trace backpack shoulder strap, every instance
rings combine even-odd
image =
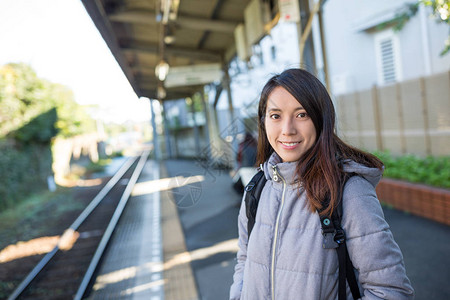
[[[257,174],[256,173],[247,185],[246,184],[245,191],[245,197],[244,199],[246,207],[246,213],[248,220],[247,231],[248,229],[248,238],[249,238],[252,230],[255,223],[256,214],[259,201],[262,190],[267,180],[264,175],[264,173],[261,169]]]
[[[327,249],[331,249],[335,248],[338,256],[339,270],[338,293],[338,299],[341,300],[346,299],[346,281],[347,279],[353,298],[357,299],[361,298],[359,289],[354,271],[354,268],[349,256],[345,241],[345,233],[341,226],[341,222],[343,211],[343,205],[342,192],[336,209],[332,214],[331,219],[330,217],[319,214],[321,223],[322,231],[324,237],[323,244],[323,248]],[[342,185],[342,191],[347,181],[353,174],[346,177]],[[323,209],[327,208],[325,204]],[[326,202],[330,202],[328,198]]]

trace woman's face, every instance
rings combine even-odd
[[[276,87],[268,97],[265,120],[265,126],[268,140],[271,146],[284,162],[291,162],[296,161],[309,149],[313,146],[316,140],[316,131],[312,121],[302,106],[291,94],[281,87]]]

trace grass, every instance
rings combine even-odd
[[[90,174],[94,173],[98,173],[103,172],[106,167],[106,166],[110,164],[112,160],[110,159],[101,159],[96,162],[90,162],[86,167],[86,173]]]
[[[26,241],[40,236],[54,230],[55,222],[66,212],[83,209],[83,205],[73,200],[71,189],[59,187],[57,191],[53,192],[47,191],[31,195],[15,207],[6,210],[0,213],[0,250],[11,244],[15,244],[18,241]]]
[[[66,178],[74,180],[90,178],[94,173],[102,173],[105,169],[107,165],[111,163],[112,159],[109,158],[105,159],[99,159],[96,163],[89,160],[82,160],[71,165],[71,169],[70,174],[66,175]]]
[[[57,191],[53,192],[45,190],[31,195],[13,207],[0,212],[0,250],[11,244],[14,244],[19,241],[25,241],[48,234],[49,232],[53,234],[62,234],[54,231],[61,227],[57,225],[58,220],[67,212],[82,210],[86,206],[73,198],[73,189],[62,187],[58,187]],[[101,159],[95,163],[91,162],[84,167],[77,165],[76,171],[70,176],[81,177],[88,177],[95,173],[103,172],[106,166],[111,163],[111,158],[106,159]]]

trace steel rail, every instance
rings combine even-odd
[[[76,300],[81,300],[84,295],[97,267],[102,256],[107,246],[110,239],[126,205],[133,189],[141,173],[149,155],[150,151],[146,150],[142,155],[132,175],[112,217],[110,222],[104,233],[95,253],[85,274],[77,292],[73,299]]]
[[[72,224],[65,232],[74,232],[86,219],[90,214],[98,205],[108,193],[117,183],[122,177],[130,168],[137,159],[137,156],[128,159],[102,189]],[[60,242],[64,234],[60,238],[57,245],[51,251],[46,254],[26,277],[13,292],[8,298],[8,300],[13,300],[17,299],[42,270],[58,251],[60,248]]]

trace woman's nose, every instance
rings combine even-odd
[[[285,135],[295,135],[296,133],[296,129],[294,125],[294,121],[290,118],[286,119],[285,119],[282,126],[282,134]]]

